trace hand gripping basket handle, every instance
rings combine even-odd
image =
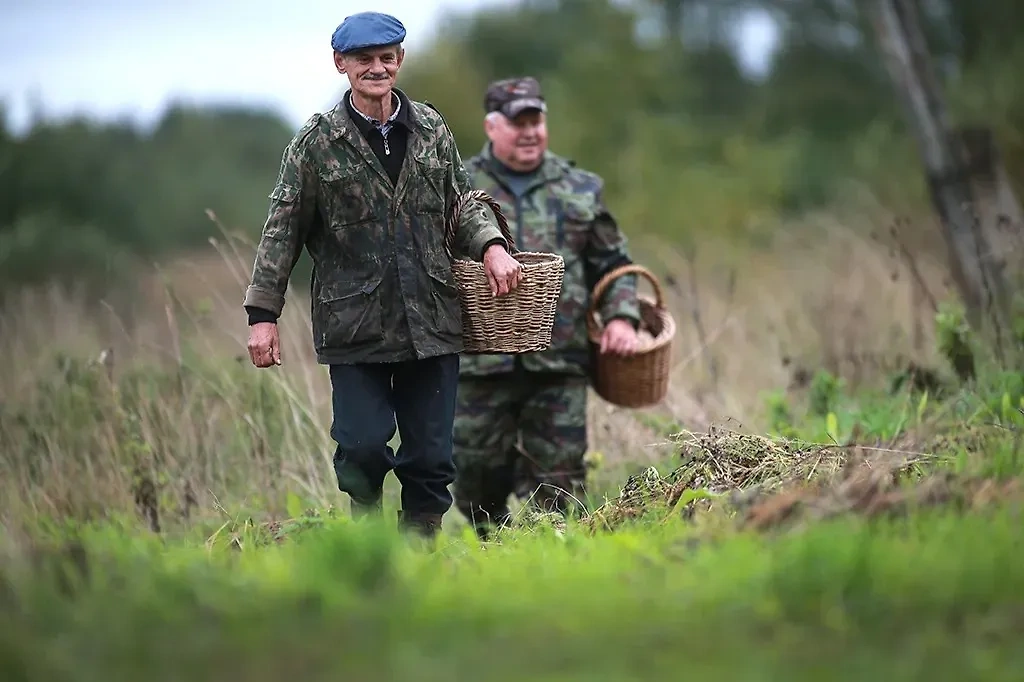
[[[500,232],[507,242],[511,253],[517,253],[517,248],[508,227],[508,222],[496,200],[482,190],[472,190],[460,195],[456,201],[446,223],[445,238],[444,243],[446,252],[449,258],[453,258],[452,248],[462,213],[471,201],[478,200],[486,204],[492,211],[497,221]]]
[[[590,299],[589,308],[586,320],[591,336],[597,336],[600,325],[597,319],[597,310],[599,303],[606,291],[617,278],[630,274],[638,274],[643,276],[651,283],[654,290],[656,301],[656,306],[659,310],[665,308],[662,288],[653,273],[643,266],[636,264],[627,264],[614,269],[603,276],[595,286]]]

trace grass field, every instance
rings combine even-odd
[[[592,400],[589,513],[564,523],[523,510],[513,528],[480,545],[455,511],[447,515],[445,533],[431,546],[396,533],[392,481],[385,523],[351,521],[329,466],[329,397],[325,371],[312,362],[302,287],[295,287],[285,314],[284,366],[259,373],[244,358],[245,323],[239,308],[249,252],[224,244],[221,253],[172,264],[136,292],[136,310],[93,308],[57,292],[25,293],[12,304],[0,341],[9,369],[0,380],[0,554],[0,680],[409,680],[645,680],[649,679],[810,680],[1019,679],[1024,672],[1024,545],[1020,540],[1024,374],[991,371],[978,356],[976,377],[958,378],[955,368],[971,347],[943,294],[941,267],[927,259],[908,265],[864,232],[820,219],[807,226],[825,237],[811,242],[794,226],[789,241],[747,253],[669,259],[654,243],[637,245],[666,280],[666,297],[681,326],[671,396],[659,409],[630,412]]]

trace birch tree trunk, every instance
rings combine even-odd
[[[1006,225],[1020,225],[1021,207],[1003,170],[990,133],[982,128],[958,132],[952,128],[940,85],[927,47],[913,0],[870,0],[869,15],[887,68],[917,141],[934,205],[941,223],[949,257],[950,270],[964,303],[969,323],[984,337],[988,338],[998,361],[1005,365],[1016,353],[1006,353],[1017,345],[1013,339],[1011,291],[1007,283],[1006,268]],[[1001,247],[993,250],[993,241]]]

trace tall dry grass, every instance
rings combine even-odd
[[[84,518],[135,511],[155,527],[165,528],[203,516],[247,508],[276,516],[287,512],[290,493],[298,494],[306,504],[342,505],[331,467],[329,383],[325,368],[316,364],[311,345],[306,292],[293,285],[282,319],[283,366],[266,370],[252,368],[245,350],[247,331],[241,304],[254,246],[228,232],[208,250],[167,264],[140,277],[133,306],[106,306],[54,290],[21,291],[4,313],[0,347],[7,366],[0,380],[0,478],[1,520],[9,525],[36,518]],[[798,393],[810,372],[823,367],[855,384],[883,379],[887,363],[900,357],[926,363],[931,361],[933,301],[947,295],[943,268],[937,255],[919,252],[912,263],[901,257],[886,228],[892,219],[878,208],[844,220],[825,214],[782,226],[773,244],[754,249],[705,241],[696,253],[685,253],[666,244],[634,236],[634,256],[659,274],[668,305],[679,324],[670,394],[662,407],[638,411],[616,408],[594,397],[589,407],[591,448],[603,455],[592,485],[598,490],[616,485],[627,470],[664,458],[663,433],[674,425],[698,430],[713,421],[753,430],[764,428],[762,394],[783,388]]]

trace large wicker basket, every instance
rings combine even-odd
[[[495,353],[514,354],[547,350],[550,346],[557,305],[561,292],[565,263],[560,255],[518,251],[499,204],[483,190],[473,190],[460,196],[448,218],[446,228],[445,245],[461,300],[464,352],[468,354],[484,354]],[[512,256],[523,265],[523,276],[517,288],[505,296],[493,296],[482,262],[454,258],[452,249],[461,213],[471,201],[480,201],[486,204],[494,214],[502,234],[509,244]]]
[[[664,399],[668,389],[673,341],[676,331],[676,323],[665,307],[661,286],[652,273],[640,265],[626,265],[615,269],[605,275],[594,287],[586,320],[594,358],[593,383],[595,390],[604,400],[619,406],[633,408],[652,406]],[[604,328],[597,311],[599,302],[613,281],[622,276],[635,273],[643,276],[651,282],[655,293],[655,301],[642,294],[638,295],[641,316],[640,337],[635,355],[623,356],[599,353],[599,345]]]

